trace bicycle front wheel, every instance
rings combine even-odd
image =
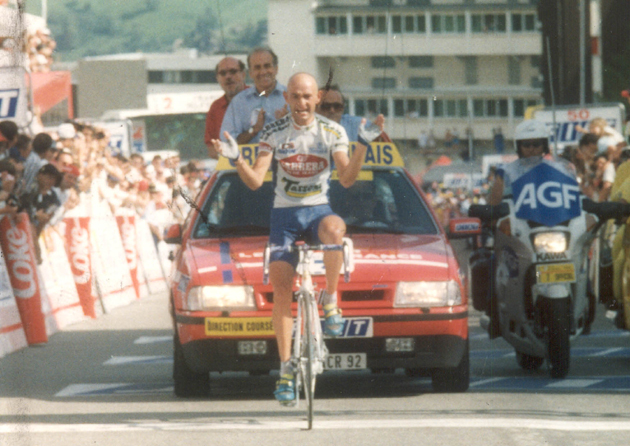
[[[304,324],[304,329],[303,344],[304,348],[302,352],[303,357],[304,383],[304,391],[307,408],[308,429],[312,429],[313,417],[314,395],[315,388],[316,374],[314,370],[315,363],[314,352],[315,348],[314,329],[313,323],[314,317],[312,301],[311,296],[306,295],[302,306],[304,310],[303,316]]]

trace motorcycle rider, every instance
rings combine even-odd
[[[531,119],[523,121],[515,129],[515,141],[518,159],[508,164],[500,166],[496,169],[494,182],[490,192],[489,205],[499,205],[504,198],[512,195],[512,183],[540,164],[545,163],[558,170],[568,176],[576,179],[575,167],[566,160],[552,157],[549,144],[549,131],[543,122]],[[490,318],[488,329],[491,340],[500,335],[499,318],[497,312],[496,296],[490,291],[493,287],[487,289],[487,299],[486,312]],[[494,278],[495,266],[495,260],[494,251],[477,258],[477,262],[486,264],[478,266],[483,270],[488,271]]]
[[[512,182],[543,162],[548,164],[570,177],[575,178],[575,168],[567,160],[552,157],[550,153],[549,140],[549,131],[543,122],[532,119],[524,121],[515,128],[515,142],[519,159],[508,164],[497,168],[493,185],[490,192],[489,204],[494,205],[500,204],[504,197],[512,193],[511,188]]]

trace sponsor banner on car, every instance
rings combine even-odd
[[[208,336],[267,336],[275,334],[271,317],[253,317],[249,318],[227,317],[207,317],[205,320],[205,334]]]

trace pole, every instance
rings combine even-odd
[[[558,133],[556,119],[556,114],[555,97],[553,85],[553,78],[551,54],[550,47],[549,39],[547,36],[546,41],[547,56],[548,70],[548,77],[549,81],[550,93],[552,104],[553,129],[554,143],[552,157],[557,157],[558,152],[557,141],[558,137]]]
[[[42,17],[46,26],[48,26],[47,23],[48,5],[48,1],[46,0],[41,0],[41,11]]]
[[[585,90],[586,50],[585,46],[586,30],[586,9],[585,0],[579,0],[580,27],[579,31],[580,47],[580,106],[584,108],[585,102]]]

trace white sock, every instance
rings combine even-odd
[[[290,360],[283,362],[281,362],[280,369],[280,376],[288,374],[291,375],[294,373],[293,366]]]
[[[335,304],[337,304],[337,292],[336,292],[332,294],[327,293],[326,290],[322,290],[321,295],[321,301],[322,305]]]

